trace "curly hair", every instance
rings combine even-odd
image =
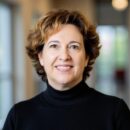
[[[89,57],[88,65],[85,68],[83,74],[83,79],[86,80],[87,76],[88,78],[90,74],[89,74],[92,69],[96,59],[99,55],[100,45],[99,40],[99,36],[96,31],[96,27],[89,22],[80,12],[76,11],[72,11],[60,9],[61,10],[54,10],[49,12],[40,19],[37,23],[34,29],[30,30],[29,34],[28,35],[28,44],[26,47],[27,53],[32,60],[37,73],[41,77],[43,81],[47,79],[47,77],[43,65],[42,67],[39,61],[38,55],[43,49],[45,41],[48,37],[56,32],[62,25],[67,24],[71,24],[76,26],[79,30],[83,37],[85,50],[86,53]]]

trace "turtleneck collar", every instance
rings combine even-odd
[[[81,81],[81,82],[77,84],[77,85],[70,89],[69,90],[61,91],[55,89],[47,83],[47,88],[45,92],[44,91],[44,96],[48,102],[54,105],[62,106],[63,105],[67,105],[76,104],[74,103],[79,101],[78,100],[82,98],[86,90],[87,88],[88,90],[88,88],[85,82],[83,81]]]

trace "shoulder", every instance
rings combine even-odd
[[[17,118],[24,119],[26,116],[27,120],[30,116],[31,115],[38,113],[44,108],[48,105],[47,104],[44,100],[43,92],[39,94],[30,99],[19,102],[14,104],[10,110],[7,117],[7,120],[10,120],[15,122]]]
[[[44,106],[45,102],[43,102],[44,99],[43,92],[29,99],[23,101],[17,102],[19,103],[14,104],[13,108],[14,110],[19,112],[20,111],[29,111],[37,109],[39,107],[40,107]]]
[[[104,94],[103,93],[98,91],[93,88],[88,87],[88,90],[90,94],[88,95],[90,95],[89,98],[90,106],[92,106],[92,108],[95,107],[97,111],[98,110],[102,111],[102,113],[106,112],[113,115],[113,113],[116,119],[119,118],[123,118],[121,119],[125,118],[128,121],[130,121],[130,110],[128,106],[124,100],[118,97]]]
[[[25,121],[25,122],[31,118],[36,114],[40,112],[41,108],[41,107],[45,106],[44,103],[41,103],[41,98],[43,98],[43,93],[40,94],[30,99],[23,101],[17,103],[13,105],[8,114],[6,118],[5,124],[4,125],[4,129],[9,129],[14,130],[16,125],[18,125],[16,124],[20,122],[18,121],[23,121],[21,122]]]
[[[118,108],[119,110],[119,108],[123,106],[123,107],[127,107],[126,106],[128,107],[125,102],[124,100],[118,97],[110,95],[105,94],[93,88],[89,87],[88,86],[88,90],[90,94],[89,93],[91,102],[95,103],[98,107],[99,106],[101,105],[102,107],[115,108],[113,109]]]

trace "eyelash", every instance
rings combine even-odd
[[[53,44],[48,47],[52,48],[57,48],[59,46],[57,44]]]
[[[68,47],[74,49],[78,50],[79,48],[79,46],[77,45],[71,45]]]
[[[73,44],[68,46],[69,49],[78,50],[80,49],[80,46],[78,45]],[[52,44],[48,47],[50,48],[54,48],[55,49],[59,47],[60,46],[56,44]]]

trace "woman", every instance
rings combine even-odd
[[[88,76],[93,64],[94,64],[95,60],[99,54],[100,47],[98,35],[94,26],[89,23],[84,17],[83,15],[76,11],[60,10],[52,11],[48,13],[42,18],[38,22],[36,26],[29,34],[28,39],[29,43],[27,46],[27,52],[31,59],[32,59],[37,72],[41,77],[47,84],[47,89],[43,92],[32,99],[15,104],[9,113],[4,126],[3,130],[130,130],[130,112],[127,106],[122,99],[110,96],[105,95],[87,86],[85,81]]]

